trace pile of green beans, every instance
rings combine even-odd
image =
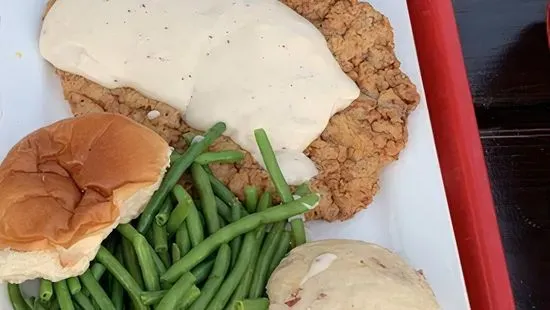
[[[242,201],[220,180],[215,177],[208,165],[239,162],[245,155],[238,151],[206,152],[211,143],[223,133],[226,125],[218,123],[205,133],[202,139],[193,139],[185,153],[173,153],[171,158],[172,166],[140,217],[133,223],[121,224],[103,243],[90,267],[82,275],[53,283],[45,279],[41,279],[38,298],[25,297],[17,284],[8,284],[8,291],[14,310],[50,309],[73,310],[96,310],[150,309],[163,310],[212,310],[235,309],[265,310],[269,307],[265,287],[268,279],[290,249],[292,242],[298,245],[306,241],[302,223],[292,221],[292,232],[286,229],[288,219],[302,214],[315,207],[319,200],[319,195],[309,191],[307,185],[302,186],[293,194],[283,178],[264,130],[255,130],[257,141],[275,188],[283,203],[273,207],[272,194],[252,184],[245,186]],[[184,177],[193,180],[191,189],[177,183]]]

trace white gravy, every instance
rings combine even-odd
[[[333,262],[337,259],[337,255],[330,253],[322,254],[315,258],[311,264],[307,274],[305,275],[300,284],[301,287],[304,284],[310,279],[314,277],[324,271],[328,269]]]
[[[305,156],[299,154],[323,131],[332,115],[348,106],[360,94],[357,86],[340,68],[328,48],[325,39],[312,24],[278,1],[272,0],[57,0],[44,21],[40,39],[40,50],[44,58],[60,69],[83,76],[108,88],[131,87],[152,98],[170,104],[181,111],[186,122],[195,129],[204,130],[218,121],[224,121],[228,127],[226,134],[257,159],[261,158],[254,139],[253,129],[265,128],[277,155],[285,177],[290,184],[298,184],[318,174],[314,164]]]

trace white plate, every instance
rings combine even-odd
[[[409,18],[405,0],[371,0],[372,5],[389,17],[395,31],[396,51],[405,72],[417,86],[422,98],[418,107],[409,118],[409,141],[399,160],[385,169],[380,184],[381,189],[368,209],[355,216],[352,220],[340,223],[308,223],[309,234],[313,239],[334,238],[359,239],[378,243],[397,252],[416,268],[422,269],[433,289],[439,302],[445,310],[460,310],[469,309],[469,305],[435,149]],[[41,58],[38,52],[37,45],[42,12],[45,4],[44,0],[1,0],[0,5],[0,158],[4,157],[14,143],[33,130],[70,115],[67,103],[63,100],[59,82],[52,70]],[[11,309],[5,288],[0,286],[0,310]]]

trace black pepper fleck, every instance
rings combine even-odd
[[[118,80],[116,79],[114,79],[114,82],[118,82]]]
[[[129,13],[133,12],[129,9],[126,11]]]
[[[169,28],[166,26],[163,28],[166,30]]]
[[[145,4],[141,4],[141,7],[144,8],[147,6]]]
[[[185,78],[183,77],[181,77],[181,80],[185,80]]]
[[[207,51],[206,56],[209,56],[211,54],[208,52]]]
[[[190,78],[192,78],[192,75],[190,74],[187,76]]]
[[[230,42],[230,40],[225,41],[229,44]]]
[[[207,36],[210,38],[208,39],[213,39],[213,36],[211,35]]]
[[[255,99],[255,96],[252,96],[251,99]]]

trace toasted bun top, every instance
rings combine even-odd
[[[31,251],[51,249],[59,246],[69,248],[83,238],[118,222],[121,205],[139,190],[159,182],[168,164],[170,148],[164,140],[151,130],[123,116],[103,113],[98,113],[60,121],[31,133],[14,146],[0,166],[0,249],[9,249],[17,251]]]

